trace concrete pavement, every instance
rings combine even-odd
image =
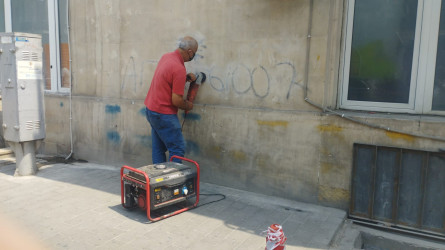
[[[88,163],[74,163],[68,164],[58,163],[41,166],[37,176],[14,177],[15,164],[4,163],[0,168],[0,213],[17,223],[22,224],[26,231],[51,249],[265,249],[265,238],[262,232],[272,223],[282,224],[287,238],[286,249],[327,249],[330,242],[345,217],[345,212],[337,209],[322,207],[250,193],[205,183],[201,183],[201,194],[224,194],[226,199],[206,205],[210,201],[221,199],[222,196],[201,195],[199,207],[155,223],[150,223],[143,211],[135,210],[130,211],[123,208],[120,203],[120,195],[119,168]]]
[[[0,223],[0,233],[8,231],[30,239],[34,246],[43,246],[50,249],[265,249],[265,238],[262,233],[270,224],[277,223],[282,225],[287,238],[286,249],[354,249],[353,245],[356,240],[345,234],[345,211],[256,194],[201,182],[201,193],[199,207],[155,223],[150,223],[142,210],[125,210],[120,203],[120,191],[119,168],[89,163],[43,163],[36,176],[14,177],[15,164],[7,159],[0,162],[0,221],[2,216],[13,224],[22,225],[21,229],[15,231],[5,227],[5,223]],[[205,194],[224,194],[226,199],[211,203],[210,202],[221,199],[222,195],[203,195]],[[0,248],[6,244],[0,236]]]

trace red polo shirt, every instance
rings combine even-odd
[[[177,114],[178,110],[179,109],[172,104],[172,93],[174,93],[182,96],[184,94],[184,90],[186,79],[186,70],[183,59],[178,50],[168,53],[162,56],[155,71],[151,84],[144,103],[149,110],[159,113],[166,114]]]

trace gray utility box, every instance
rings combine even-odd
[[[0,78],[1,92],[3,104],[3,123],[4,137],[6,141],[15,142],[23,142],[42,139],[45,138],[44,107],[44,99],[43,52],[41,35],[22,33],[0,33]]]

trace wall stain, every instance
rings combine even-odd
[[[121,111],[121,107],[118,105],[106,105],[105,110],[106,113],[113,114],[120,113]]]
[[[121,138],[120,134],[116,131],[108,131],[107,134],[107,139],[111,142],[115,144],[120,144],[121,140]]]
[[[144,117],[146,116],[146,107],[144,107],[140,109],[138,113],[140,115]]]
[[[201,120],[201,115],[194,113],[188,113],[186,116],[185,113],[182,113],[182,116],[184,119],[197,121]]]
[[[257,154],[255,157],[255,163],[259,171],[260,171],[265,174],[272,171],[276,171],[276,168],[272,167],[271,169],[270,160],[270,156],[263,154]]]
[[[64,103],[62,102],[60,102],[60,107],[63,107],[64,105]]]
[[[230,151],[230,156],[234,162],[239,163],[246,162],[247,158],[247,156],[245,152],[241,151]]]
[[[186,154],[192,154],[199,155],[200,153],[200,149],[199,145],[195,142],[190,140],[186,140]]]
[[[317,126],[318,130],[321,132],[328,132],[337,133],[342,131],[343,129],[342,127],[334,126],[336,125],[332,125],[326,124],[328,125],[321,125]]]
[[[223,152],[223,148],[220,146],[211,146],[213,147],[209,147],[206,151],[206,157],[208,157],[210,159],[221,159],[222,157]]]
[[[343,202],[348,200],[350,195],[349,191],[345,189],[330,187],[331,186],[320,185],[319,188],[318,197],[319,201],[326,201],[335,202],[341,201]]]
[[[324,174],[331,172],[335,167],[333,164],[322,162],[321,165],[321,173]]]
[[[415,141],[413,136],[399,133],[395,132],[387,131],[385,132],[388,137],[394,140],[405,140],[411,142]]]
[[[260,125],[274,127],[280,126],[285,127],[287,127],[289,122],[287,121],[278,121],[280,120],[275,121],[271,121],[257,120],[257,124]]]
[[[139,141],[142,145],[143,146],[147,148],[152,148],[152,137],[149,135],[138,135]]]

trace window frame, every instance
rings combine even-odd
[[[418,0],[417,14],[413,55],[409,100],[407,104],[398,103],[376,102],[348,100],[348,94],[352,39],[355,0],[347,0],[345,10],[342,45],[342,51],[340,81],[338,91],[339,108],[344,109],[368,111],[421,114],[434,114],[445,115],[445,111],[435,111],[431,110],[434,84],[435,69],[437,48],[438,44],[441,0]]]
[[[51,89],[45,89],[45,92],[56,93],[68,93],[70,90],[70,88],[62,87],[62,82],[60,56],[59,33],[59,23],[58,0],[47,0],[48,14],[48,30],[49,34],[50,56],[49,60],[50,60]],[[4,0],[5,32],[12,32],[12,17],[11,0]]]

